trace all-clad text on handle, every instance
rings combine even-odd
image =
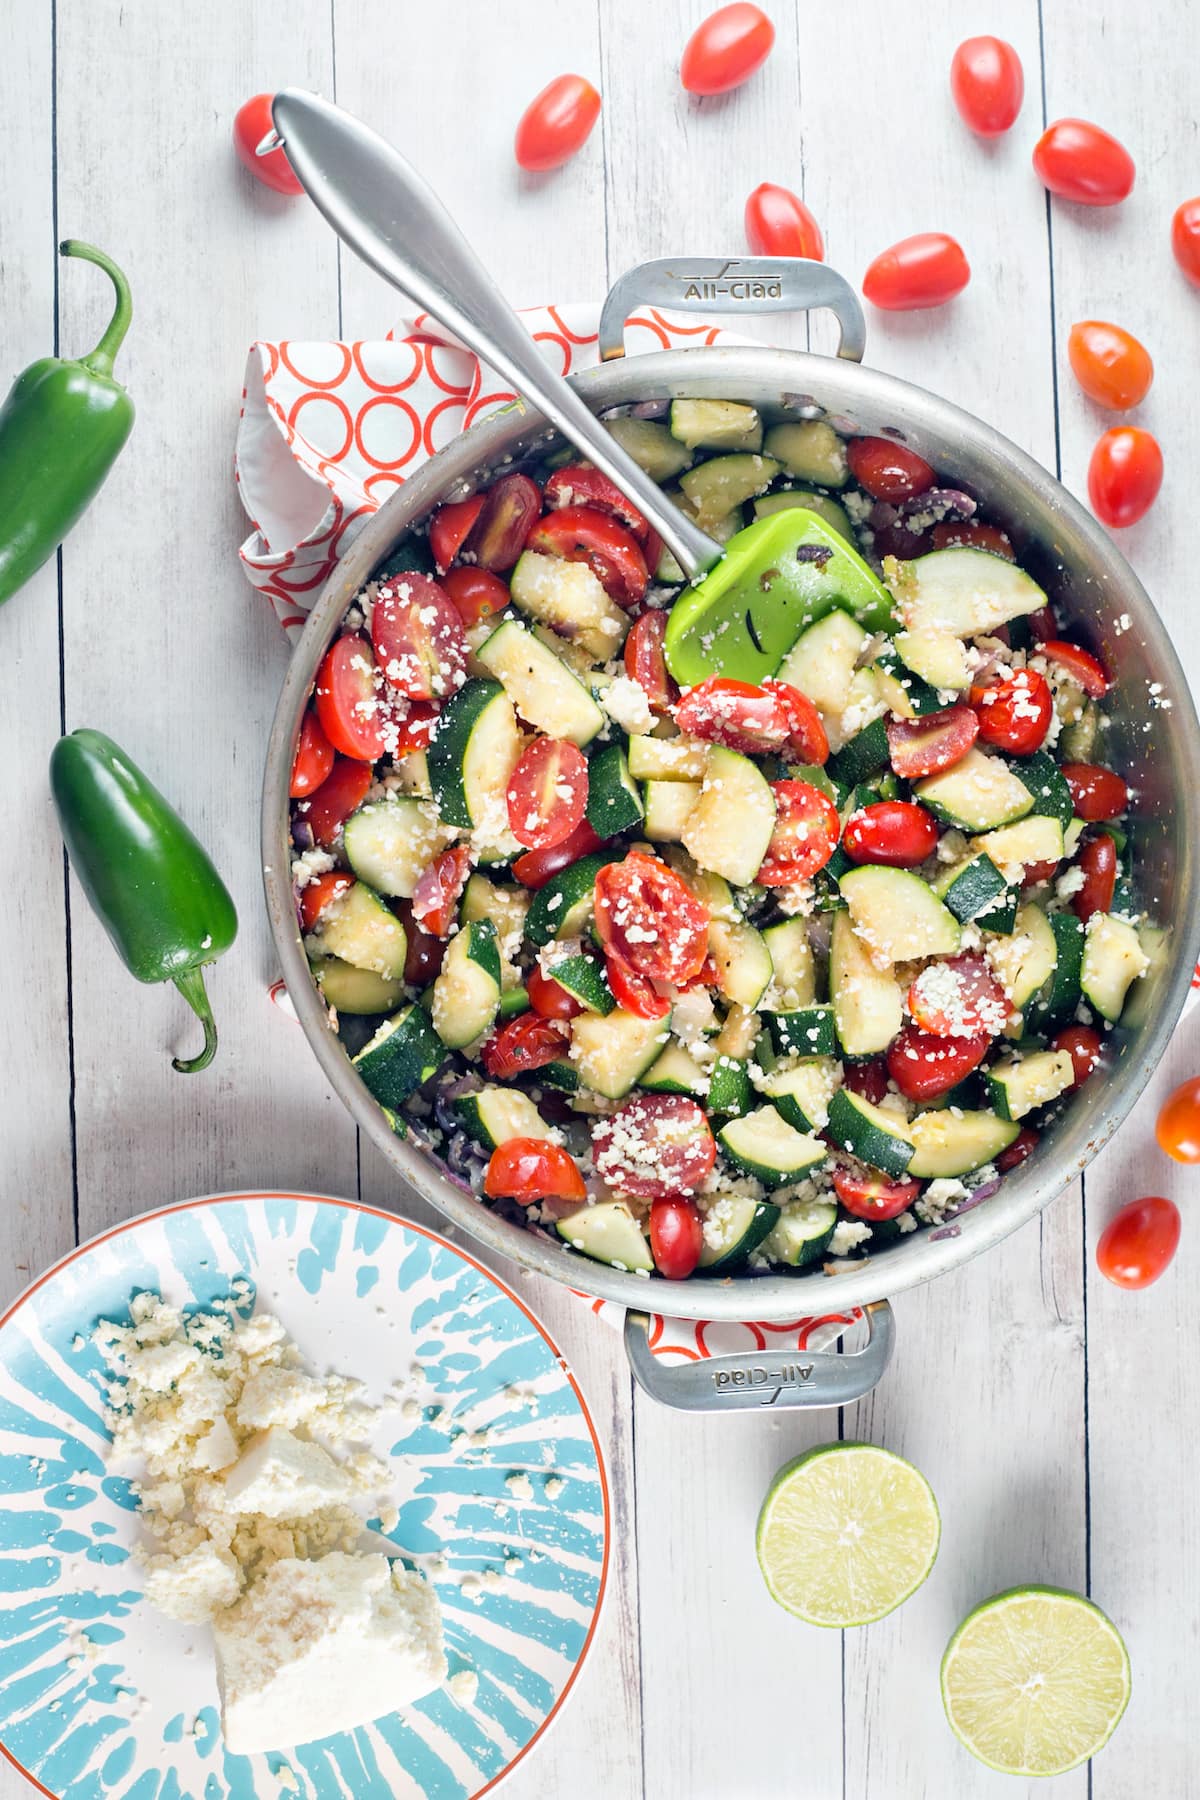
[[[599,334],[601,360],[623,356],[625,323],[642,304],[676,312],[767,313],[827,309],[834,313],[840,328],[838,357],[860,362],[865,348],[865,319],[856,293],[844,277],[827,265],[803,258],[719,258],[682,256],[643,263],[619,278],[609,293],[602,311]]]

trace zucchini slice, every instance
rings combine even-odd
[[[706,1274],[723,1276],[743,1268],[752,1253],[770,1233],[780,1220],[780,1209],[774,1204],[747,1198],[730,1196],[718,1200],[711,1208],[705,1220],[703,1245],[698,1266]]]
[[[493,1024],[500,1004],[501,986],[501,965],[495,925],[488,919],[462,925],[447,949],[441,970],[432,986],[431,1018],[438,1035],[448,1048],[461,1049],[483,1035]]]
[[[1068,1051],[1037,1051],[1022,1058],[995,1065],[984,1074],[985,1089],[997,1115],[1001,1120],[1018,1121],[1032,1110],[1047,1104],[1072,1087],[1074,1082],[1074,1064]]]
[[[709,1078],[691,1054],[679,1044],[668,1044],[649,1069],[641,1076],[639,1086],[650,1091],[681,1094],[704,1098],[708,1090]]]
[[[886,1175],[898,1177],[906,1173],[913,1158],[915,1147],[909,1127],[902,1115],[875,1105],[862,1096],[842,1087],[835,1092],[830,1102],[826,1133],[851,1155]]]
[[[546,883],[534,894],[525,919],[525,937],[536,949],[554,940],[581,936],[593,918],[595,881],[600,868],[614,859],[614,855],[597,852],[580,858]]]
[[[942,1109],[918,1113],[910,1122],[909,1129],[916,1149],[906,1171],[910,1177],[923,1179],[956,1177],[969,1173],[993,1161],[1018,1136],[1019,1126],[1003,1119],[993,1112]]]
[[[767,1020],[776,1056],[826,1057],[835,1055],[837,1048],[837,1030],[833,1005],[821,1005],[768,1014]]]
[[[411,1004],[386,1020],[360,1052],[352,1059],[354,1067],[375,1099],[384,1107],[396,1111],[421,1086],[434,1075],[446,1059],[446,1052],[423,1007]]]
[[[1048,922],[1055,940],[1057,955],[1054,969],[1041,988],[1028,1004],[1025,1021],[1028,1030],[1047,1033],[1073,1018],[1081,997],[1081,979],[1085,932],[1082,922],[1071,911],[1048,914]]]
[[[518,713],[529,725],[548,736],[584,747],[604,728],[605,716],[590,693],[556,654],[517,621],[507,619],[496,628],[476,652],[476,660],[501,683]]]
[[[894,639],[894,649],[899,658],[912,673],[935,689],[960,691],[971,687],[973,678],[964,644],[960,639],[946,632],[927,630],[899,632]]]
[[[331,956],[390,981],[402,979],[406,959],[407,943],[404,926],[374,890],[361,881],[356,881],[344,895],[340,896],[326,908],[319,922],[319,929],[306,940],[306,948],[319,954]]]
[[[1055,935],[1043,910],[1033,902],[1027,902],[1018,909],[1012,935],[1004,942],[991,941],[988,946],[988,959],[993,972],[1004,989],[1014,1011],[1021,1011],[1054,973],[1058,957],[1058,947]]]
[[[479,833],[482,861],[505,861],[521,854],[522,847],[509,830],[506,795],[509,779],[523,748],[513,705],[499,682],[491,679],[470,679],[445,707],[427,752],[429,777],[440,816],[446,823]]]
[[[747,404],[721,400],[699,400],[679,399],[672,403],[670,411],[670,434],[689,449],[703,449],[758,452],[762,447],[763,431],[760,415],[755,408]]]
[[[731,1161],[769,1187],[786,1186],[803,1178],[826,1161],[828,1152],[825,1145],[815,1137],[795,1130],[773,1105],[765,1105],[724,1125],[717,1135],[722,1149]]]
[[[590,1205],[558,1221],[556,1227],[558,1234],[572,1247],[584,1255],[623,1271],[653,1272],[654,1265],[649,1246],[639,1223],[625,1202],[607,1201]]]
[[[761,518],[777,512],[801,507],[817,515],[852,546],[857,544],[850,519],[843,506],[829,494],[797,488],[781,490],[756,498],[753,507],[755,518]]]
[[[1020,820],[1033,810],[1034,800],[1028,788],[1004,761],[972,747],[960,761],[943,773],[925,778],[914,784],[914,795],[942,820],[973,832],[985,832]]]
[[[789,1066],[780,1065],[760,1082],[760,1090],[774,1105],[787,1122],[802,1132],[818,1134],[825,1130],[828,1120],[829,1106],[838,1083],[838,1066],[832,1057],[818,1057]]]
[[[1070,823],[1074,810],[1070,789],[1056,761],[1046,752],[1040,749],[1025,757],[1012,759],[1009,766],[1033,795],[1032,815],[1046,816],[1057,821],[1063,829]]]
[[[828,1246],[837,1224],[837,1207],[827,1202],[797,1202],[783,1208],[777,1222],[762,1244],[762,1252],[773,1262],[797,1270],[810,1266],[821,1258]]]
[[[589,1011],[605,1016],[615,1008],[615,1002],[604,969],[594,958],[582,953],[578,953],[559,958],[546,966],[546,973],[570,993]]]
[[[672,780],[648,780],[644,787],[644,835],[651,842],[681,842],[690,816],[700,798],[701,783]]]
[[[910,871],[878,865],[868,865],[849,870],[840,880],[840,890],[849,910],[856,934],[871,951],[890,962],[953,954],[960,945],[960,925],[929,885]]]
[[[669,1039],[669,1018],[646,1020],[619,1007],[605,1016],[584,1012],[571,1021],[570,1059],[582,1085],[607,1098],[621,1099],[656,1061]]]
[[[632,778],[625,751],[619,743],[610,743],[590,759],[586,819],[600,839],[608,839],[638,825],[643,817],[643,805],[637,786]]]
[[[1081,977],[1082,992],[1106,1021],[1114,1022],[1121,1017],[1129,988],[1150,966],[1136,928],[1126,921],[1110,914],[1098,913],[1088,920],[1082,958]]]
[[[629,627],[629,615],[615,605],[588,564],[524,550],[509,579],[512,604],[532,618],[544,624],[600,662],[617,657]]]
[[[610,434],[654,481],[662,485],[691,465],[693,457],[689,449],[673,436],[667,426],[653,421],[624,415],[602,421]]]
[[[987,853],[978,853],[967,859],[953,864],[933,882],[934,891],[961,923],[968,923],[985,915],[1004,899],[1008,891],[1006,880]]]
[[[878,970],[856,935],[848,912],[841,910],[834,914],[831,936],[830,963],[830,989],[838,1038],[844,1054],[854,1057],[874,1055],[886,1049],[903,1025],[903,999],[901,988],[890,970]]]
[[[628,761],[630,775],[639,780],[698,782],[704,778],[708,748],[701,740],[685,737],[663,739],[634,734],[629,740]]]
[[[827,488],[842,488],[848,480],[849,471],[844,442],[827,420],[783,421],[771,427],[764,438],[764,449],[767,455],[778,460],[791,478]]]
[[[741,1117],[750,1110],[753,1103],[753,1093],[746,1062],[723,1053],[718,1056],[710,1074],[706,1104],[709,1115]]]
[[[744,505],[746,501],[765,493],[780,471],[780,464],[771,458],[745,451],[709,459],[695,466],[681,477],[679,484],[701,529],[707,531],[720,524],[727,514]]]
[[[335,956],[319,958],[311,966],[314,978],[328,1004],[341,1014],[362,1015],[390,1013],[403,997],[403,981],[401,977],[386,978],[372,971],[357,967]]]
[[[456,1113],[470,1136],[490,1151],[515,1138],[548,1139],[552,1131],[527,1095],[513,1087],[487,1086],[478,1092],[460,1097],[454,1103]]]
[[[750,885],[761,866],[775,827],[775,802],[771,787],[754,762],[740,753],[718,746],[708,748],[700,797],[690,814],[682,838],[683,846],[700,866],[739,886]]]
[[[1041,814],[1032,814],[1024,819],[974,838],[971,848],[988,856],[1011,884],[1019,884],[1026,865],[1061,860],[1064,850],[1062,826],[1057,819]]]
[[[869,642],[869,636],[857,620],[844,610],[835,608],[801,634],[778,670],[778,679],[797,687],[810,698],[824,717],[839,718],[847,703],[847,693],[859,659]]]
[[[438,809],[430,800],[399,794],[389,800],[363,805],[345,823],[343,840],[346,857],[356,875],[380,894],[411,899],[420,875],[451,840],[453,835],[439,819]]]
[[[708,933],[708,948],[718,971],[717,987],[726,998],[750,1009],[756,1008],[770,984],[774,971],[773,959],[767,946],[765,936],[747,923],[712,917]]]
[[[829,766],[833,777],[847,789],[868,781],[890,766],[890,750],[887,735],[885,718],[881,716],[873,720],[852,736],[838,749]],[[875,678],[871,671],[863,671],[857,679],[861,680],[869,676],[873,684]]]
[[[966,638],[993,631],[999,625],[1048,605],[1047,595],[1020,566],[985,550],[955,545],[902,564],[891,557],[884,560],[885,577],[898,602],[906,631],[935,631]]]
[[[816,995],[815,965],[807,922],[803,917],[793,917],[766,929],[761,933],[772,963],[775,992],[783,1012],[812,1005]]]

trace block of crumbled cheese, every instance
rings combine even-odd
[[[206,1542],[178,1557],[163,1555],[149,1559],[144,1573],[144,1589],[147,1600],[158,1610],[175,1619],[198,1623],[205,1622],[220,1610],[233,1604],[242,1589],[242,1576],[238,1563],[230,1552]]]
[[[301,1518],[324,1507],[340,1504],[352,1495],[355,1485],[350,1474],[321,1445],[301,1439],[283,1427],[272,1427],[249,1438],[234,1466],[223,1477],[224,1504],[233,1512],[279,1518]]]
[[[316,1562],[281,1560],[214,1624],[225,1748],[236,1754],[288,1748],[360,1726],[428,1694],[446,1678],[438,1599],[422,1578],[381,1556],[350,1556],[335,1552]]]

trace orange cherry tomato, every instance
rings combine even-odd
[[[826,865],[836,848],[840,831],[840,821],[836,809],[826,795],[812,785],[799,780],[783,780],[770,783],[776,806],[775,825],[766,856],[755,878],[762,886],[785,886],[809,878]]]
[[[1103,1040],[1094,1029],[1081,1025],[1073,1025],[1058,1033],[1051,1042],[1051,1048],[1056,1051],[1064,1051],[1071,1055],[1074,1071],[1073,1089],[1080,1088],[1099,1063],[1103,1049]]]
[[[330,772],[317,791],[297,809],[310,825],[317,843],[326,847],[333,844],[345,820],[363,801],[372,781],[372,769],[369,763],[337,755]]]
[[[539,966],[535,963],[529,972],[526,984],[530,1005],[534,1012],[544,1018],[567,1020],[580,1014],[584,1009],[581,1003],[570,992],[554,979],[543,974]]]
[[[1200,1163],[1200,1078],[1193,1078],[1184,1082],[1171,1093],[1159,1112],[1156,1129],[1157,1140],[1161,1149],[1175,1160],[1184,1163]]]
[[[484,1179],[484,1193],[491,1198],[511,1198],[526,1206],[547,1199],[585,1202],[587,1196],[583,1178],[575,1161],[563,1148],[544,1139],[518,1137],[506,1141],[492,1153]]]
[[[921,1181],[909,1178],[892,1181],[879,1174],[861,1168],[839,1167],[833,1173],[833,1186],[843,1208],[855,1218],[886,1222],[904,1213],[921,1192]]]
[[[1041,136],[1033,152],[1033,167],[1045,187],[1052,193],[1081,204],[1096,206],[1114,205],[1126,198],[1134,184],[1136,169],[1132,157],[1119,141],[1100,127],[1078,118],[1065,118],[1052,123]]]
[[[1180,1238],[1181,1222],[1179,1211],[1173,1202],[1161,1196],[1148,1196],[1125,1204],[1108,1224],[1097,1243],[1096,1258],[1100,1272],[1115,1285],[1129,1289],[1142,1289],[1159,1279],[1175,1255]]]
[[[501,612],[509,603],[509,589],[503,580],[492,572],[470,565],[462,564],[449,569],[441,576],[440,585],[457,610],[464,628],[469,629],[483,620]]]
[[[1109,911],[1114,897],[1117,868],[1117,851],[1112,838],[1101,834],[1084,844],[1078,854],[1075,864],[1083,871],[1084,883],[1072,897],[1072,907],[1077,917],[1084,923],[1096,913]]]
[[[1161,448],[1153,435],[1145,429],[1126,425],[1111,428],[1102,435],[1093,451],[1088,470],[1088,494],[1093,510],[1101,521],[1112,528],[1126,528],[1138,522],[1151,507],[1161,487],[1164,467]]]
[[[509,779],[506,797],[509,826],[516,840],[531,850],[550,849],[568,839],[583,820],[588,798],[589,779],[587,759],[575,744],[566,740],[543,737],[535,738],[522,753]]]
[[[876,499],[892,503],[897,503],[923,492],[935,483],[935,471],[926,460],[913,451],[889,438],[877,437],[853,438],[846,447],[847,461],[856,481]]]
[[[995,137],[1009,130],[1019,114],[1024,94],[1023,68],[1018,54],[1011,44],[993,36],[978,36],[966,40],[957,47],[951,65],[951,91],[957,110],[970,129],[982,137]]]
[[[322,729],[314,711],[310,708],[303,717],[289,787],[290,797],[297,798],[313,793],[326,778],[333,766],[334,752]]]
[[[1153,363],[1149,354],[1137,338],[1119,326],[1104,321],[1088,320],[1072,325],[1068,340],[1068,358],[1077,382],[1087,396],[1105,408],[1122,411],[1138,405],[1145,397],[1153,381]]]
[[[1181,203],[1174,213],[1172,223],[1172,249],[1176,262],[1188,280],[1200,287],[1200,195]]]
[[[298,195],[306,191],[289,164],[283,148],[274,149],[261,156],[257,154],[258,146],[275,131],[270,107],[274,94],[262,93],[245,102],[235,115],[233,126],[233,143],[238,158],[256,179],[274,191],[290,195]]]
[[[805,203],[791,190],[771,183],[761,183],[750,195],[745,203],[744,224],[749,249],[756,255],[800,257],[820,261],[824,260],[823,236],[817,221]]]
[[[703,1108],[693,1098],[676,1094],[640,1094],[625,1103],[611,1116],[598,1120],[593,1129],[595,1169],[608,1186],[647,1201],[696,1192],[714,1166],[717,1148]]]
[[[354,876],[344,872],[328,872],[307,883],[300,891],[299,906],[303,929],[307,932],[313,931],[326,908],[338,897],[348,891],[354,882]]]
[[[464,500],[445,504],[434,514],[429,527],[429,544],[438,572],[444,574],[454,561],[483,509],[486,495],[478,493]]]
[[[593,129],[601,109],[601,95],[583,76],[565,73],[551,81],[528,105],[516,128],[514,150],[517,164],[528,172],[545,172],[561,166],[580,150]]]
[[[686,44],[680,64],[680,81],[688,92],[700,96],[722,93],[738,86],[758,70],[766,60],[774,44],[775,27],[760,8],[743,0],[735,0],[712,14],[699,25]]]
[[[703,1246],[703,1222],[695,1204],[680,1195],[653,1200],[650,1215],[650,1246],[656,1269],[665,1279],[678,1280],[687,1278],[697,1266]]]
[[[858,809],[848,819],[843,834],[843,847],[854,862],[912,869],[924,862],[936,849],[939,834],[936,822],[931,814],[917,803],[890,800],[875,803]]]
[[[882,310],[902,311],[926,309],[946,303],[966,287],[970,279],[970,266],[961,245],[947,233],[931,232],[916,234],[898,242],[877,256],[869,266],[863,280],[863,295],[870,303]]]

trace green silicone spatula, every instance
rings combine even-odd
[[[661,537],[692,586],[672,608],[665,648],[667,661],[678,682],[688,686],[715,672],[757,682],[773,673],[805,625],[840,603],[871,627],[886,625],[893,609],[887,591],[850,545],[817,514],[799,507],[762,518],[721,545],[698,528],[609,434],[566,380],[551,368],[452,220],[420,176],[396,150],[352,116],[314,94],[287,88],[275,96],[272,109],[276,133],[259,148],[262,153],[283,143],[289,162],[315,204],[340,236],[357,254],[479,355],[633,500]]]

